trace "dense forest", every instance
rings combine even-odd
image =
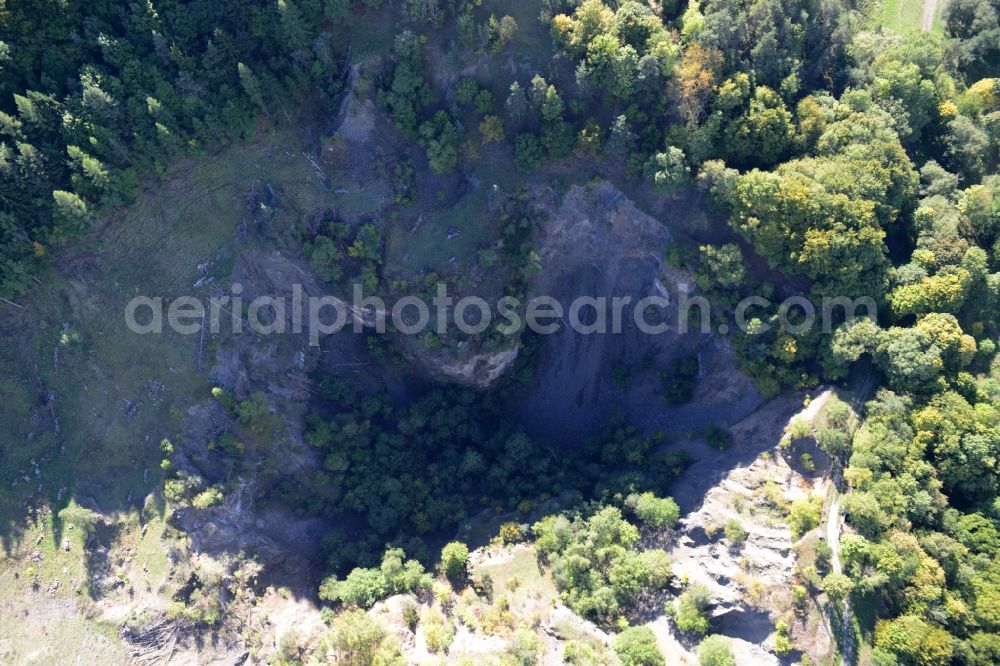
[[[342,86],[346,53],[335,50],[327,22],[345,15],[349,2],[232,2],[104,3],[44,1],[6,4],[0,9],[2,148],[3,193],[0,205],[0,289],[6,297],[25,291],[50,254],[93,225],[102,213],[133,199],[143,177],[160,172],[179,157],[204,155],[228,141],[251,136],[257,115],[289,117],[302,90],[329,104]]]
[[[843,575],[827,572],[807,583],[834,598],[878,609],[872,664],[886,665],[1000,664],[1000,385],[994,375],[1000,312],[1000,5],[996,0],[951,0],[943,6],[943,33],[899,34],[873,26],[865,7],[843,0],[696,0],[660,3],[544,0],[538,8],[556,54],[549,70],[501,81],[507,98],[495,97],[486,81],[436,79],[426,52],[428,34],[450,47],[505,59],[516,47],[517,23],[472,0],[404,0],[393,46],[375,65],[378,104],[404,136],[423,147],[431,171],[446,175],[475,157],[470,145],[501,144],[524,175],[564,160],[598,160],[660,192],[700,191],[740,242],[678,248],[665,259],[696,274],[698,286],[728,318],[739,299],[796,289],[818,303],[825,297],[870,298],[878,317],[849,319],[841,308],[831,330],[783,331],[777,305],[751,308],[749,327],[730,336],[743,368],[764,395],[845,380],[854,369],[874,373],[878,387],[855,434],[833,427],[816,433],[819,444],[843,472],[848,533],[842,538]],[[336,108],[352,57],[338,31],[349,31],[353,14],[380,8],[380,0],[171,1],[119,3],[33,0],[0,4],[0,296],[14,300],[40,282],[57,256],[180,158],[206,156],[226,143],[251,137],[260,123],[288,123],[301,105]],[[423,567],[437,560],[439,542],[477,510],[491,506],[530,513],[537,501],[568,494],[579,511],[543,518],[528,529],[507,524],[505,541],[534,540],[570,608],[610,627],[646,588],[663,588],[671,573],[664,550],[638,547],[638,524],[669,526],[678,520],[676,504],[658,496],[684,468],[684,457],[656,454],[659,439],[614,419],[569,457],[528,437],[505,418],[506,393],[531,380],[531,353],[525,352],[520,374],[492,393],[442,387],[405,406],[336,378],[319,377],[305,438],[325,462],[310,478],[283,478],[275,461],[265,482],[269,500],[311,515],[356,518],[356,536],[333,535],[324,546],[329,574],[319,593],[328,602],[365,608],[397,592],[431,588]],[[350,229],[332,219],[303,241],[315,272],[332,285],[357,277],[374,290],[383,278],[378,227]],[[235,427],[213,444],[233,470],[259,466],[271,426],[262,398],[239,401],[221,388],[216,395]],[[511,267],[507,290],[525,293],[535,257],[522,212],[513,212],[503,252],[479,258]],[[168,499],[210,507],[222,492],[171,467],[172,444],[165,442]],[[698,634],[707,631],[703,594],[691,587],[674,613],[679,628]],[[619,652],[645,664],[649,637],[625,631]],[[463,543],[446,547],[440,565],[459,584],[464,568]],[[683,402],[698,368],[687,364],[664,399]],[[364,624],[365,619],[345,613],[337,622]],[[726,435],[709,433],[724,448]]]

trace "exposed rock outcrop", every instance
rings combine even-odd
[[[593,431],[616,405],[627,407],[629,420],[648,429],[682,432],[717,424],[732,424],[761,404],[761,395],[737,367],[727,343],[712,330],[701,330],[699,306],[691,306],[693,325],[685,327],[686,300],[696,297],[693,275],[668,265],[663,259],[673,240],[665,225],[644,212],[610,182],[572,187],[561,199],[548,189],[538,196],[539,206],[548,214],[540,251],[543,266],[533,291],[557,299],[566,313],[562,327],[543,341],[536,382],[526,399],[522,419],[536,433],[556,439],[576,438]],[[702,369],[695,395],[689,404],[673,406],[664,403],[658,371],[677,358],[697,355]],[[569,308],[580,297],[604,299],[607,306],[607,333],[582,333],[572,329]],[[643,319],[651,325],[663,325],[661,332],[642,331],[636,321],[636,305],[649,296],[667,300],[643,309]],[[612,375],[617,364],[639,367],[627,390],[615,385]],[[620,328],[615,326],[614,298],[624,299],[621,306]],[[581,321],[586,324],[594,309],[581,306]]]

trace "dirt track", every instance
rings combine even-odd
[[[938,3],[938,0],[924,0],[924,4],[922,22],[921,26],[924,31],[930,31],[932,27]]]

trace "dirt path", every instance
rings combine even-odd
[[[827,541],[831,548],[831,562],[832,570],[836,573],[842,573],[840,554],[840,543],[839,539],[840,533],[840,495],[834,486],[831,490],[834,495],[831,504],[829,508],[826,531]]]
[[[932,28],[939,0],[924,0],[922,23],[922,29],[929,32]]]
[[[833,496],[827,513],[826,538],[831,550],[831,565],[832,571],[839,574],[843,573],[840,552],[840,536],[844,521],[841,512],[842,496],[838,490],[838,486],[842,477],[842,470],[838,468],[835,472],[835,476],[831,488]],[[841,666],[853,665],[856,661],[853,626],[853,611],[849,594],[843,603],[841,619]],[[851,403],[852,408],[860,414],[865,400],[869,398],[874,385],[875,373],[869,372],[855,391]],[[927,5],[936,4],[937,0],[926,0]],[[930,14],[933,18],[933,9]]]
[[[831,549],[831,568],[833,572],[839,574],[843,573],[840,555],[840,536],[842,524],[841,507],[841,498],[836,482],[831,485],[832,498],[827,515],[826,531],[826,539]],[[841,611],[841,625],[840,629],[841,641],[841,666],[846,666],[854,663],[854,638],[852,628],[852,610],[849,597],[844,601]]]

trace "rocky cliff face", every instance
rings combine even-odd
[[[629,421],[644,428],[680,433],[718,424],[730,425],[748,414],[762,402],[760,394],[738,368],[727,342],[712,329],[702,330],[699,305],[686,308],[684,303],[697,297],[693,276],[668,265],[664,259],[673,239],[665,224],[645,213],[611,183],[604,181],[586,186],[572,186],[562,198],[547,190],[538,194],[538,204],[547,214],[540,250],[543,268],[535,285],[535,294],[553,296],[568,312],[560,329],[542,340],[536,383],[525,400],[521,417],[532,432],[558,440],[578,438],[592,432],[615,406],[625,408]],[[693,399],[686,404],[673,406],[664,403],[659,372],[677,358],[697,356],[701,370]],[[608,333],[583,334],[567,326],[569,305],[580,297],[606,299]],[[669,305],[654,305],[644,310],[644,321],[663,328],[657,333],[642,332],[636,322],[636,305],[649,296],[664,299]],[[629,385],[622,388],[613,379],[616,366],[632,367]],[[620,329],[615,328],[613,299],[622,299]],[[584,324],[595,323],[592,308],[582,307],[580,319]],[[686,311],[693,313],[691,326],[684,321]]]
[[[789,526],[788,513],[791,503],[808,498],[822,504],[830,489],[829,461],[808,442],[796,446],[806,446],[816,461],[806,470],[798,460],[799,448],[781,446],[789,423],[795,418],[813,421],[834,393],[825,390],[803,407],[803,394],[786,394],[770,401],[729,429],[734,441],[728,450],[704,456],[688,469],[671,490],[686,513],[675,531],[653,536],[653,541],[670,552],[675,577],[688,585],[705,585],[712,599],[712,631],[730,637],[738,666],[774,666],[782,662],[775,653],[777,624],[784,622],[794,643],[820,664],[835,654],[836,648],[820,599],[811,598],[797,606],[792,591],[801,581],[801,552],[814,549],[825,527],[822,523],[805,534],[795,536]],[[676,627],[662,618],[651,624],[665,653],[677,655],[678,663],[698,664],[691,641],[677,634]],[[738,525],[745,535],[744,540],[735,540],[726,533],[726,525]]]
[[[439,381],[480,388],[487,388],[503,375],[518,357],[520,349],[519,340],[512,339],[508,348],[492,352],[477,353],[466,355],[454,352],[441,352],[409,345],[402,348],[404,357],[431,377]]]
[[[620,362],[637,363],[650,356],[662,361],[683,354],[704,353],[709,368],[718,356],[730,375],[733,370],[728,350],[708,331],[681,332],[679,316],[683,299],[694,296],[693,276],[664,264],[664,256],[673,239],[664,224],[641,210],[611,183],[604,181],[588,186],[573,186],[562,196],[548,188],[535,192],[533,202],[545,220],[537,240],[542,265],[529,296],[553,298],[564,311],[558,331],[545,336],[538,383],[528,401],[532,406],[545,405],[546,422],[533,424],[542,432],[562,433],[587,429],[608,410],[613,366]],[[407,359],[437,379],[484,387],[498,379],[517,357],[518,340],[514,339],[508,349],[484,353],[463,353],[461,349],[427,348],[406,340],[400,347]],[[607,333],[582,333],[573,329],[570,308],[576,298],[601,301]],[[666,298],[672,306],[648,309],[646,320],[669,327],[660,335],[649,335],[639,331],[634,318],[634,306],[646,297]],[[583,325],[600,324],[593,306],[581,302],[578,319]],[[756,395],[747,381],[737,382],[738,401]],[[524,417],[530,419],[536,414],[525,412]],[[615,298],[623,304],[615,310]]]

